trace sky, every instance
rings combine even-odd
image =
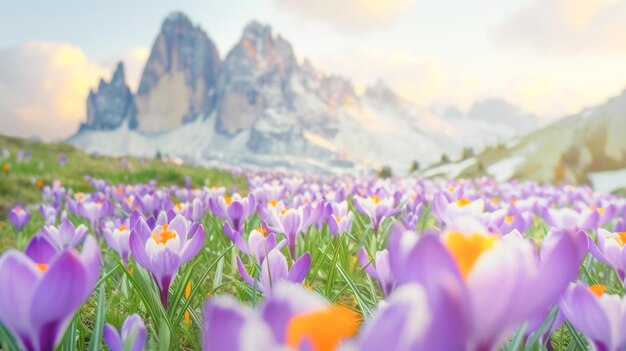
[[[164,18],[172,11],[182,11],[203,28],[215,43],[222,59],[238,40],[245,25],[253,19],[271,25],[274,32],[290,41],[299,59],[308,58],[316,68],[327,74],[337,74],[351,79],[358,92],[381,78],[401,95],[422,106],[455,105],[463,111],[479,100],[492,97],[502,98],[547,121],[574,113],[620,94],[626,87],[626,0],[283,0],[175,1],[123,0],[91,1],[66,0],[46,1],[23,0],[0,3],[0,133],[54,140],[69,137],[85,119],[87,94],[101,78],[109,79],[117,61],[124,60],[129,86],[136,90],[144,64]]]

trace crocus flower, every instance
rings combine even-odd
[[[615,351],[622,350],[626,347],[626,334],[622,331],[626,330],[626,297],[620,297],[616,295],[605,294],[606,287],[601,285],[587,286],[579,282],[571,284],[563,296],[560,306],[564,315],[570,323],[587,337],[597,350]]]
[[[35,261],[25,254],[16,250],[10,250],[4,253],[0,260],[0,320],[16,338],[25,350],[53,350],[59,343],[74,314],[91,294],[98,279],[100,268],[100,253],[96,240],[89,236],[85,241],[82,254],[70,248],[60,252],[45,263]]]
[[[405,284],[392,293],[389,297],[386,304],[381,304],[372,318],[364,325],[358,342],[360,351],[392,350],[399,351],[428,350],[452,350],[459,349],[451,333],[450,338],[442,338],[443,343],[435,345],[429,343],[431,336],[427,333],[431,322],[433,318],[424,288],[418,284]]]
[[[242,236],[235,232],[226,232],[227,236],[229,236],[240,250],[245,254],[253,257],[259,263],[263,261],[267,254],[275,248],[279,250],[286,245],[286,240],[283,240],[279,243],[277,243],[275,234],[268,232],[267,228],[262,227],[251,230],[247,242],[246,242]]]
[[[332,211],[328,219],[328,224],[331,234],[336,235],[344,233],[349,232],[352,226],[353,217],[352,213],[348,209],[348,204],[345,200],[341,202],[328,204],[327,207],[331,207]]]
[[[355,208],[360,212],[366,214],[370,219],[375,235],[378,234],[380,224],[381,224],[384,218],[393,216],[401,211],[401,209],[396,208],[396,202],[394,198],[390,197],[384,198],[382,199],[375,195],[370,195],[369,197],[365,198],[356,195],[353,200]]]
[[[359,315],[346,307],[331,305],[320,296],[299,286],[283,283],[279,283],[273,295],[266,299],[260,309],[256,311],[240,303],[230,296],[222,295],[209,299],[204,308],[203,343],[203,351],[219,351],[224,350],[241,351],[254,349],[267,350],[297,349],[302,350],[334,350],[339,348],[342,343],[356,335],[361,319]]]
[[[608,265],[614,269],[623,283],[626,283],[626,251],[623,246],[626,242],[626,232],[622,232],[612,233],[600,227],[597,232],[597,247],[593,242],[590,246],[590,251],[596,259]]]
[[[56,223],[57,216],[59,211],[54,206],[43,204],[42,203],[39,207],[39,211],[44,221],[47,225],[55,225]]]
[[[570,232],[574,232],[580,230],[588,230],[597,228],[600,215],[597,210],[591,211],[585,211],[580,213],[570,208],[564,208],[558,209],[548,208],[543,210],[542,211],[542,216],[546,223],[558,229],[566,230]]]
[[[586,238],[572,235],[566,231],[549,233],[540,252],[536,252],[533,245],[516,232],[501,237],[488,233],[477,220],[468,217],[458,222],[458,227],[450,227],[440,239],[431,235],[426,235],[418,239],[417,234],[394,228],[390,236],[388,247],[392,273],[399,284],[413,282],[421,284],[425,287],[433,313],[432,329],[428,335],[432,342],[454,336],[464,348],[477,349],[490,349],[497,346],[516,327],[524,321],[554,305],[569,283],[576,277],[582,257],[580,246],[587,246]],[[442,334],[438,329],[447,330],[450,334]]]
[[[374,261],[370,263],[369,257],[365,249],[361,248],[359,255],[360,264],[365,270],[367,274],[378,281],[382,290],[385,295],[389,295],[393,289],[395,285],[391,272],[389,264],[389,253],[387,249],[376,252]]]
[[[120,334],[111,324],[105,324],[103,331],[104,340],[111,351],[122,351],[126,350],[137,351],[141,351],[145,349],[145,347],[147,336],[146,326],[141,318],[138,314],[133,314],[125,319],[122,325]]]
[[[180,266],[195,257],[201,249],[204,242],[205,231],[203,225],[188,223],[186,219],[180,215],[176,215],[169,223],[158,225],[152,231],[143,218],[138,219],[131,231],[130,244],[132,255],[139,264],[151,273],[160,290],[163,306],[167,308],[168,302],[168,289]]]
[[[88,199],[77,203],[77,209],[79,214],[86,219],[89,220],[92,228],[98,237],[100,234],[99,221],[104,218],[112,215],[114,211],[114,205],[110,201],[105,199],[96,198],[94,199]]]
[[[70,220],[63,219],[59,227],[53,226],[44,226],[41,230],[42,235],[49,239],[50,242],[60,249],[73,248],[83,241],[88,232],[88,228],[82,224],[77,227],[76,228]]]
[[[295,261],[289,270],[287,261],[284,255],[277,249],[273,249],[261,263],[261,274],[260,281],[256,282],[249,274],[246,270],[240,258],[237,256],[237,264],[239,272],[243,279],[251,286],[258,286],[259,290],[266,294],[270,293],[274,285],[281,281],[287,281],[298,284],[303,282],[309,270],[311,263],[311,258],[308,252],[303,255]]]
[[[267,224],[268,229],[276,233],[281,233],[285,235],[291,256],[295,259],[296,255],[296,243],[298,235],[305,232],[312,224],[318,221],[324,212],[324,204],[320,202],[314,208],[312,204],[305,205],[295,208],[287,208],[280,202],[274,202],[265,207],[259,206],[259,214]]]
[[[256,208],[256,201],[252,193],[245,198],[236,193],[230,197],[225,195],[221,197],[213,198],[209,198],[209,207],[213,213],[217,216],[225,219],[227,224],[230,225],[233,230],[241,233],[246,220],[253,215]]]
[[[21,231],[31,218],[31,214],[21,206],[19,205],[11,209],[9,213],[9,219],[13,225],[17,228],[18,231]]]
[[[131,252],[130,245],[130,229],[125,225],[121,225],[116,228],[112,222],[108,222],[106,226],[103,229],[103,236],[106,242],[109,246],[112,249],[119,255],[124,265],[126,265]]]

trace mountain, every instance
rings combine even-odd
[[[165,19],[160,32],[155,41],[141,78],[136,97],[138,109],[139,131],[147,133],[155,133],[167,131],[177,127],[184,123],[211,112],[215,105],[216,100],[217,78],[220,62],[216,47],[203,30],[198,26],[194,26],[184,14],[177,12],[170,15]]]
[[[437,167],[452,170],[459,176],[477,176],[486,174],[501,180],[505,180],[513,178],[528,179],[544,182],[569,183],[592,183],[596,189],[610,191],[626,186],[626,179],[624,175],[626,167],[626,138],[622,135],[626,127],[626,90],[620,95],[610,99],[605,103],[591,108],[585,109],[579,113],[559,120],[544,128],[495,147],[486,150],[474,158],[452,165]],[[429,171],[433,175],[437,174],[436,169]]]
[[[350,81],[342,77],[321,73],[306,59],[299,62],[290,43],[269,26],[253,21],[245,27],[239,40],[223,59],[206,33],[181,13],[174,13],[166,18],[154,43],[135,96],[136,116],[133,123],[119,123],[120,117],[102,113],[88,119],[88,124],[114,126],[105,128],[83,128],[68,141],[88,151],[115,155],[126,154],[152,157],[158,152],[179,157],[191,162],[272,167],[327,172],[351,172],[389,165],[399,172],[405,171],[414,159],[425,165],[436,162],[443,154],[458,155],[465,146],[480,148],[490,142],[498,142],[532,128],[526,120],[533,118],[503,101],[490,100],[470,111],[471,116],[460,111],[456,114],[444,113],[436,108],[419,106],[401,97],[381,81],[365,89],[364,94],[358,94]]]
[[[123,123],[127,124],[129,128],[133,129],[137,127],[137,110],[133,96],[125,81],[124,65],[119,62],[109,84],[101,79],[97,91],[91,90],[88,96],[87,103],[87,121],[80,126],[80,131],[95,130],[113,130],[120,127]]]

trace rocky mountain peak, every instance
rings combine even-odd
[[[220,60],[216,47],[203,30],[198,26],[194,26],[186,16],[179,12],[171,13],[165,20],[160,32],[154,43],[143,73],[137,93],[137,100],[139,129],[144,132],[155,133],[166,131],[176,127],[199,116],[208,114],[215,107],[216,95],[215,96]]]
[[[118,128],[124,123],[128,123],[129,128],[133,129],[137,127],[137,110],[133,96],[125,81],[124,66],[122,62],[119,62],[109,84],[101,78],[97,91],[90,90],[87,102],[87,121],[81,125],[80,129],[99,130],[112,130]]]

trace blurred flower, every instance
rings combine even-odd
[[[118,332],[117,329],[110,324],[105,324],[103,331],[103,336],[106,344],[111,351],[122,351],[126,350],[135,351],[141,351],[145,349],[145,347],[147,336],[146,326],[141,318],[138,314],[134,314],[127,317],[123,323],[121,329],[121,333]]]
[[[251,286],[258,286],[259,290],[266,294],[270,293],[273,287],[283,280],[298,284],[302,283],[308,272],[311,264],[310,254],[307,252],[295,261],[289,270],[288,264],[284,255],[277,249],[273,249],[261,263],[261,268],[260,281],[256,282],[249,274],[246,270],[240,258],[237,256],[237,266],[240,274],[245,281]]]
[[[82,253],[69,249],[59,252],[46,263],[37,262],[25,254],[16,250],[10,250],[4,253],[0,259],[0,320],[26,350],[53,350],[60,342],[74,314],[91,294],[98,279],[100,268],[100,253],[96,240],[90,236],[85,242]]]
[[[10,210],[9,215],[9,219],[13,225],[17,228],[18,231],[21,231],[31,218],[31,214],[20,205],[18,205]]]
[[[606,287],[601,285],[587,286],[579,282],[570,284],[562,299],[560,306],[564,315],[571,324],[588,338],[596,350],[603,350],[612,351],[623,350],[626,345],[626,335],[623,331],[626,327],[626,297],[620,297],[616,295],[605,294]]]

